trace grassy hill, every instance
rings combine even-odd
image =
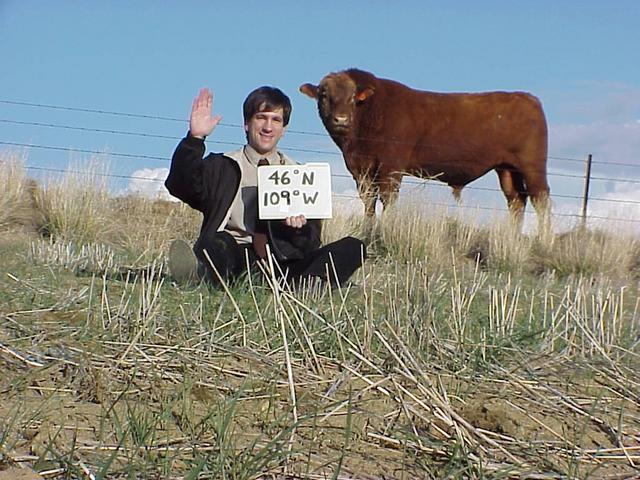
[[[490,227],[474,226],[441,213],[405,209],[385,214],[374,226],[357,217],[338,216],[325,224],[325,241],[351,234],[366,240],[371,257],[348,285],[334,291],[313,286],[294,291],[276,281],[269,269],[220,289],[175,284],[166,271],[166,253],[173,238],[195,239],[200,215],[181,204],[110,196],[96,172],[38,184],[27,179],[20,160],[6,153],[0,157],[0,340],[0,478],[183,478],[413,479],[417,478],[632,478],[640,464],[640,375],[639,248],[637,239],[609,232],[580,230],[561,235],[524,236],[500,220]]]

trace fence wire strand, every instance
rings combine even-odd
[[[92,113],[106,115],[153,120],[159,120],[184,123],[189,124],[187,119],[166,116],[113,111],[101,109],[81,107],[74,107],[48,104],[4,99],[0,99],[0,104],[5,104],[9,105],[51,109],[85,113]],[[315,136],[328,138],[330,136],[326,133],[287,129],[287,133],[293,134]],[[618,162],[602,161],[596,161],[592,161],[594,165],[611,165],[629,167],[640,168],[640,163],[634,164]],[[288,150],[331,155],[341,155],[338,152],[317,150],[299,149],[290,148]],[[548,156],[547,158],[561,161],[580,162],[585,163],[586,159],[582,159],[563,156]],[[220,126],[235,128],[244,128],[243,125],[226,123],[219,123]],[[426,144],[423,147],[442,148],[450,147],[446,145]],[[76,128],[80,129],[83,127],[60,126],[60,128]],[[374,139],[368,139],[372,141],[388,142],[389,141]],[[154,134],[142,134],[145,136],[154,137]],[[102,133],[117,133],[114,131],[105,131]],[[54,127],[56,124],[47,124],[46,126]],[[165,135],[157,138],[170,138]],[[117,132],[119,134],[128,134],[121,132]]]
[[[58,151],[63,151],[73,153],[80,153],[96,155],[108,155],[117,157],[132,158],[136,158],[148,160],[156,160],[165,162],[169,162],[172,158],[147,155],[116,152],[112,152],[104,150],[92,150],[68,147],[63,147],[16,142],[0,141],[0,145],[28,148],[33,148]],[[640,184],[640,179],[636,179],[609,177],[590,176],[591,180],[620,182],[623,183]],[[567,178],[584,179],[583,175],[572,174],[549,171],[546,175],[551,176]],[[219,141],[207,141],[207,143],[211,143],[234,146],[235,147],[244,145],[244,143]],[[467,186],[468,189],[481,188]],[[411,180],[405,180],[404,183],[411,183]],[[287,148],[282,148],[287,151],[293,149]],[[497,188],[493,191],[501,192]],[[347,174],[342,177],[349,177]]]
[[[88,174],[101,177],[124,179],[134,179],[155,182],[163,182],[166,180],[157,178],[127,175],[122,175],[71,169],[59,169],[47,167],[31,166],[24,167],[29,170],[43,171],[47,172],[82,175]],[[478,205],[471,206],[467,206],[459,204],[452,204],[430,201],[428,205],[465,210],[478,210],[508,213],[508,209],[497,207],[486,207]],[[589,215],[588,219],[604,220],[637,224],[640,224],[640,220],[628,219],[593,215]],[[332,197],[351,199],[355,201],[359,201],[359,197],[355,195],[333,193]],[[583,218],[580,214],[561,213],[556,212],[552,215],[556,217],[577,218]],[[628,203],[640,204],[640,202],[630,201]],[[606,198],[599,201],[608,201]]]
[[[111,129],[106,129],[54,123],[26,121],[4,118],[0,118],[0,123],[15,125],[63,129],[84,132],[142,137],[178,141],[183,136],[167,135],[145,132]],[[75,107],[0,99],[0,104],[41,108],[133,118],[177,122],[188,124],[188,120],[174,117],[113,111],[93,108]],[[0,141],[0,145],[77,153],[169,162],[171,158],[149,155],[66,147],[7,141]],[[412,188],[424,187],[428,182],[430,186],[448,188],[447,184],[414,177],[403,180],[402,184]],[[341,152],[283,146],[282,150],[336,156],[341,156]],[[589,180],[640,184],[640,180],[613,177],[591,176]],[[640,201],[631,200],[590,197],[590,201],[615,203],[631,205],[640,205]],[[144,180],[158,182],[165,181],[161,179],[131,175],[99,174],[108,177],[124,179]],[[91,172],[76,170],[64,170],[30,165],[25,168],[32,170],[86,174]],[[640,165],[619,162],[601,161],[592,161],[593,165],[632,167],[640,167]],[[549,155],[548,159],[586,164],[586,159]],[[244,142],[234,142],[208,139],[207,144],[226,145],[236,147],[244,146]],[[584,175],[549,171],[547,175],[568,178],[584,179]],[[471,186],[464,187],[470,190],[503,193],[497,188]],[[288,130],[288,133],[326,137],[330,137],[325,133]],[[551,194],[552,198],[576,199],[581,201],[582,197],[574,195]],[[589,218],[608,220],[627,221],[620,219],[590,215]],[[220,123],[221,127],[243,128],[242,125]],[[332,174],[332,177],[353,179],[351,175],[342,174]],[[333,196],[357,199],[359,197],[339,194]],[[554,214],[561,216],[580,217],[580,215],[566,214]],[[446,145],[426,145],[435,148],[446,148]],[[497,209],[477,206],[474,208],[493,210]],[[449,204],[433,204],[451,207]],[[471,208],[459,205],[454,207]],[[504,208],[497,211],[509,211]]]

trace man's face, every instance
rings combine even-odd
[[[247,136],[248,144],[258,152],[263,155],[267,155],[276,149],[277,144],[284,134],[286,129],[284,125],[283,109],[281,107],[273,111],[260,111],[254,114],[252,118],[244,126]]]

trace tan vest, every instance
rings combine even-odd
[[[270,164],[293,165],[297,163],[282,153],[277,151],[266,157],[258,153],[250,145],[246,145],[241,149],[224,154],[238,163],[241,171],[241,179],[239,188],[223,223],[224,227],[220,229],[229,232],[238,243],[245,244],[252,243],[252,236],[255,231],[255,225],[258,213],[257,184],[257,163],[262,158],[267,158]]]

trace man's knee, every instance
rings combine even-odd
[[[361,267],[364,261],[367,257],[365,244],[359,239],[352,237],[345,237],[337,241],[327,245],[323,260],[320,262],[325,266],[316,265],[316,268],[328,269],[328,278],[324,277],[333,285],[337,284],[342,284],[347,281],[356,270]]]
[[[367,258],[366,245],[360,240],[354,237],[347,236],[331,244],[331,254],[338,254],[342,257],[357,260],[361,263]]]

